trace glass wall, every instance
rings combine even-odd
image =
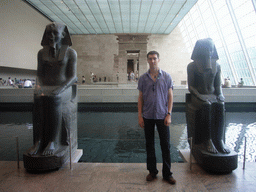
[[[194,45],[198,39],[211,37],[215,43],[219,57],[219,63],[221,66],[223,79],[228,77],[233,85],[237,85],[239,81],[243,78],[244,84],[248,86],[256,85],[255,79],[256,69],[256,17],[254,3],[255,0],[199,0],[195,5],[179,24],[180,29],[188,50],[192,53]]]

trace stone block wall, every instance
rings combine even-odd
[[[78,59],[77,66],[78,72],[77,72],[79,84],[82,82],[82,76],[84,75],[86,79],[86,83],[90,84],[90,71],[96,74],[99,79],[100,76],[103,82],[104,77],[107,77],[107,81],[116,82],[116,77],[115,60],[120,52],[119,53],[118,39],[117,41],[118,35],[72,35],[72,41],[73,43],[72,48],[76,50],[78,54]],[[159,52],[161,61],[160,60],[159,67],[171,74],[175,85],[180,85],[187,81],[187,65],[191,62],[190,58],[191,56],[186,49],[185,44],[183,41],[182,36],[178,27],[169,35],[164,35],[148,34],[148,38],[147,51],[155,50]],[[140,70],[140,75],[148,70],[148,65],[146,66],[142,65],[143,70]],[[146,53],[144,50],[140,53],[146,57]],[[137,35],[146,35],[144,34],[134,34]]]
[[[107,81],[113,81],[113,77],[112,72],[113,74],[114,60],[114,56],[118,54],[118,44],[115,35],[72,35],[72,44],[73,42],[72,48],[76,50],[78,55],[77,60],[77,74],[79,83],[83,82],[82,81],[82,76],[85,76],[86,80],[86,83],[90,83],[90,72],[93,72],[99,79],[101,76],[102,82],[106,76]]]
[[[190,52],[189,54],[187,50],[178,26],[168,35],[153,35],[149,36],[148,47],[148,51],[155,50],[159,52],[160,56],[160,60],[159,67],[164,70],[171,74],[172,77],[175,85],[182,85],[182,81],[187,84],[187,66],[191,61],[190,56],[191,58]]]

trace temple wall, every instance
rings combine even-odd
[[[118,55],[118,44],[115,35],[72,35],[72,44],[73,42],[72,48],[76,50],[78,55],[77,60],[77,74],[79,83],[83,82],[82,81],[82,76],[85,76],[86,80],[86,83],[90,83],[90,72],[93,72],[99,79],[101,76],[102,82],[105,76],[108,81],[113,81],[112,72],[113,74],[114,60],[114,55]]]
[[[82,83],[82,76],[84,75],[86,79],[86,83],[90,83],[90,71],[96,74],[98,78],[101,77],[102,81],[105,76],[107,77],[107,81],[116,82],[116,72],[114,68],[114,59],[119,53],[118,39],[117,41],[118,36],[114,35],[73,35],[72,38],[73,43],[72,47],[77,51],[78,55],[78,81]],[[187,80],[187,66],[190,61],[190,55],[186,50],[178,27],[170,34],[168,35],[149,35],[148,37],[147,52],[151,50],[155,50],[159,52],[161,61],[160,60],[159,67],[171,74],[175,85],[180,85]],[[140,71],[140,75],[148,69],[148,65],[146,68],[144,66],[142,71]],[[122,63],[126,61],[118,61]]]
[[[153,35],[149,36],[148,47],[148,51],[155,50],[159,52],[160,56],[160,60],[159,67],[164,70],[171,74],[172,77],[175,85],[183,85],[181,81],[187,81],[187,65],[191,62],[190,58],[191,56],[188,52],[187,50],[178,26],[168,35]]]

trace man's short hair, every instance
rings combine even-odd
[[[156,51],[150,51],[149,53],[148,51],[147,57],[147,59],[149,55],[153,55],[156,54],[159,59],[159,53]]]

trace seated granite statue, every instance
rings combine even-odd
[[[36,86],[34,96],[33,125],[34,146],[26,152],[31,156],[52,156],[66,146],[69,145],[69,131],[72,115],[72,107],[76,105],[73,101],[75,92],[73,86],[77,79],[76,70],[77,72],[76,63],[77,55],[75,50],[69,47],[72,44],[68,30],[65,25],[58,23],[52,23],[48,25],[47,24],[41,44],[44,47],[38,53],[37,85]]]
[[[191,106],[190,109],[195,108],[200,117],[194,121],[198,121],[194,124],[194,127],[190,125],[192,121],[188,121],[188,129],[195,129],[193,130],[187,130],[194,133],[191,135],[193,138],[194,144],[201,146],[205,150],[210,153],[216,154],[218,152],[226,154],[231,153],[224,143],[225,130],[224,121],[224,113],[225,109],[224,104],[224,98],[221,87],[221,70],[220,65],[216,62],[218,59],[218,55],[214,44],[211,38],[203,39],[197,41],[192,54],[191,59],[194,61],[187,66],[188,80],[188,86],[190,93],[190,102]]]

